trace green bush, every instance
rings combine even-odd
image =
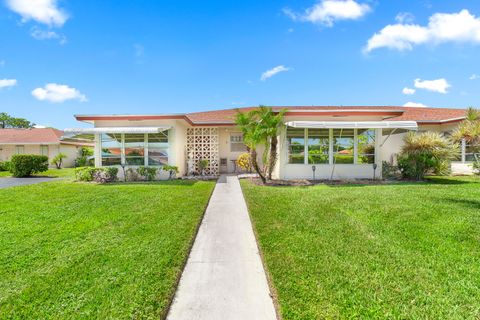
[[[44,172],[48,170],[48,157],[40,155],[22,155],[18,154],[12,156],[9,168],[10,171],[14,177],[26,177],[30,176],[35,173]]]
[[[51,164],[55,165],[57,169],[61,169],[63,164],[63,159],[67,158],[67,155],[63,153],[59,153],[52,159]]]
[[[82,167],[75,169],[75,176],[77,181],[81,181],[88,182],[94,181],[100,183],[104,183],[116,181],[118,172],[118,168],[114,167],[95,168],[93,167]]]
[[[93,161],[94,159],[92,157],[94,153],[92,148],[83,146],[85,147],[82,147],[79,153],[79,155],[75,161],[75,165],[76,167],[80,167],[93,166]]]
[[[144,177],[146,180],[151,181],[155,179],[158,169],[154,167],[148,167],[142,166],[137,169],[138,174]]]
[[[474,172],[476,175],[480,175],[480,159],[479,157],[475,157],[475,160],[472,165],[474,170]]]
[[[415,179],[419,180],[423,179],[425,175],[431,174],[444,175],[448,174],[450,170],[450,161],[458,155],[458,145],[436,132],[425,132],[417,134],[415,133],[410,133],[405,137],[401,152],[398,158],[398,166],[404,178]]]
[[[169,174],[169,180],[173,179],[175,176],[175,175],[179,173],[178,167],[176,166],[166,165],[162,167],[162,170],[168,172]]]
[[[6,161],[4,162],[0,162],[0,171],[9,171],[10,169],[10,161]]]

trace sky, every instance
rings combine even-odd
[[[177,1],[51,0],[0,0],[0,111],[19,117],[24,117],[40,125],[60,128],[85,126],[75,120],[73,114],[142,114],[181,113],[259,105],[402,105],[461,108],[480,105],[480,1],[378,0]]]

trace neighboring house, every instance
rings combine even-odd
[[[366,107],[300,106],[298,107],[273,107],[274,110],[286,109],[285,122],[279,137],[279,159],[274,174],[275,178],[284,179],[303,179],[312,177],[312,166],[316,167],[316,178],[352,179],[373,177],[375,164],[377,178],[382,173],[382,161],[395,162],[406,132],[412,130],[432,130],[448,135],[465,117],[465,110],[455,109],[379,106]],[[246,149],[243,144],[242,135],[234,123],[234,116],[238,109],[230,109],[185,114],[137,115],[75,115],[77,120],[92,124],[94,128],[80,129],[65,129],[70,134],[93,134],[95,138],[95,166],[159,166],[167,164],[179,166],[180,175],[189,174],[197,170],[196,165],[199,160],[206,159],[209,163],[206,173],[214,175],[235,171],[235,161]],[[461,157],[457,163],[461,166],[471,160],[473,155],[469,147],[463,144]],[[241,111],[248,111],[254,108],[242,108]]]
[[[82,146],[88,146],[93,147],[93,144],[84,141],[74,140],[65,141],[61,140],[64,132],[53,128],[32,128],[30,129],[0,129],[0,161],[7,161],[11,159],[12,155],[19,154],[29,154],[44,155],[48,156],[50,162],[58,153],[63,153],[68,157],[63,160],[63,167],[73,167],[76,159]]]

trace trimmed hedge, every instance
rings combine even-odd
[[[28,155],[18,154],[12,156],[9,168],[9,172],[10,171],[14,177],[26,177],[30,176],[35,173],[44,172],[48,170],[48,157],[40,155]]]
[[[0,171],[9,171],[10,169],[10,161],[6,161],[4,162],[0,162]]]
[[[114,182],[117,178],[118,168],[114,167],[95,168],[93,167],[83,167],[75,169],[75,176],[77,181],[82,181],[89,182],[94,181],[100,183]]]

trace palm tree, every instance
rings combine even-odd
[[[235,117],[235,121],[237,125],[240,129],[243,135],[243,140],[247,148],[251,158],[252,166],[257,173],[261,179],[264,184],[266,180],[262,170],[260,168],[257,159],[257,146],[264,141],[264,137],[260,134],[260,130],[258,130],[256,123],[256,115],[253,110],[246,113],[240,112],[238,109]]]
[[[253,112],[258,120],[258,128],[261,132],[261,134],[264,138],[265,148],[264,154],[265,174],[269,180],[271,180],[273,171],[277,161],[278,155],[277,151],[279,130],[283,122],[283,118],[286,111],[285,108],[275,113],[271,108],[264,106],[259,106],[259,108],[253,111]]]
[[[480,111],[472,107],[469,107],[466,113],[466,118],[457,128],[452,134],[453,139],[458,142],[465,140],[469,145],[476,146],[480,145]]]

